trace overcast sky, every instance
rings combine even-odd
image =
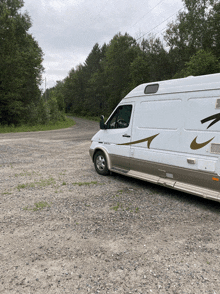
[[[109,43],[116,33],[120,32],[123,34],[127,33],[136,39],[144,35],[147,39],[148,33],[160,35],[166,27],[166,24],[176,19],[176,15],[183,6],[182,0],[89,0],[24,0],[24,8],[28,13],[32,21],[32,26],[29,32],[38,42],[44,53],[44,60],[43,65],[45,69],[43,76],[44,81],[46,77],[46,87],[49,88],[54,86],[58,80],[63,80],[71,69],[83,63],[95,44],[97,43],[101,46],[105,43]],[[44,88],[45,84],[41,86]]]

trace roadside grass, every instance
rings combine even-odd
[[[20,191],[22,189],[26,188],[30,188],[34,187],[33,188],[37,186],[38,187],[42,187],[40,188],[45,187],[51,185],[55,185],[56,183],[55,179],[51,177],[48,179],[42,179],[38,182],[27,183],[23,184],[19,184],[16,188]]]
[[[85,119],[93,121],[95,121],[99,122],[100,120],[100,116],[84,116],[70,113],[66,113],[67,116],[70,117],[76,117]]]
[[[27,206],[23,208],[23,210],[34,211],[42,210],[43,208],[50,207],[50,204],[46,203],[48,202],[41,201],[39,202],[34,204],[34,205],[36,207],[30,208]]]
[[[0,125],[0,133],[8,133],[25,132],[44,131],[50,130],[54,130],[66,128],[70,127],[74,125],[75,125],[75,121],[73,119],[66,117],[66,120],[64,121],[60,121],[55,123],[51,123],[43,125],[32,125],[34,126],[27,125],[13,126],[15,125],[8,126],[4,126]]]

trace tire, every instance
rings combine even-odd
[[[109,174],[108,165],[107,167],[107,162],[105,154],[101,151],[100,151],[96,152],[96,153],[94,157],[94,165],[96,170],[98,174],[103,175],[105,176]]]

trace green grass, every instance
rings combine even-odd
[[[100,116],[96,117],[98,116],[85,116],[69,113],[65,114],[69,117],[76,117],[85,119],[93,121],[95,121],[99,122],[100,120]]]
[[[117,211],[119,209],[120,205],[119,201],[116,206],[111,207],[110,209]]]
[[[76,182],[72,184],[75,185],[81,186],[86,185],[97,184],[97,181],[92,181],[90,182]]]
[[[76,125],[75,124],[74,120],[70,118],[66,118],[66,121],[60,121],[55,123],[51,123],[44,125],[36,125],[32,126],[26,125],[16,126],[16,127],[12,125],[13,126],[1,126],[0,124],[0,133],[7,133],[26,132],[43,131],[52,130],[61,129],[70,127],[74,125]]]
[[[5,191],[7,192],[0,193],[3,195],[8,195],[12,194],[12,193]]]
[[[41,201],[39,202],[34,204],[35,207],[33,208],[28,208],[28,206],[24,207],[23,210],[36,211],[40,210],[47,207],[51,207],[50,206],[47,202]]]
[[[37,174],[37,173],[33,171],[34,172],[29,172],[23,171],[25,172],[13,175],[16,177],[23,176],[31,176]]]
[[[19,184],[17,187],[17,188],[20,192],[21,189],[33,187],[45,187],[50,185],[54,185],[56,183],[54,179],[55,178],[50,177],[49,179],[42,179],[38,182],[27,183],[23,184]]]

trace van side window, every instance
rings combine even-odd
[[[122,128],[126,128],[129,126],[131,114],[132,109],[132,105],[122,105],[117,108],[109,120],[107,124],[107,128],[110,129]]]
[[[153,84],[146,86],[146,87],[144,91],[145,94],[152,94],[157,92],[159,88],[159,84]]]

